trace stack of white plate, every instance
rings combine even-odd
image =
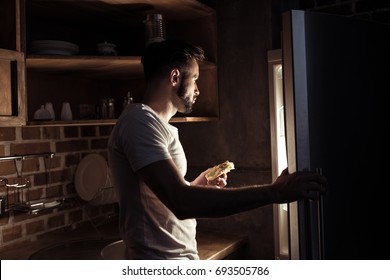
[[[111,177],[106,159],[102,156],[96,153],[92,153],[84,157],[79,164],[76,170],[75,177],[75,188],[77,193],[80,197],[82,199],[89,202],[92,205],[99,205],[115,203],[117,202],[117,198],[115,189],[111,183]]]
[[[30,52],[34,54],[42,54],[63,55],[73,55],[78,53],[79,49],[78,45],[68,42],[64,41],[52,40],[35,40],[37,41],[32,41],[30,44]]]

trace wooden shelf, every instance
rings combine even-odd
[[[220,119],[217,117],[173,117],[170,121],[171,123],[188,122],[205,122],[216,121]]]
[[[67,73],[76,74],[82,76],[100,78],[108,78],[117,77],[115,78],[138,79],[143,78],[143,70],[140,56],[72,56],[50,55],[28,55],[26,62],[26,66],[28,70],[56,73]],[[211,69],[216,67],[215,63],[205,61],[200,63],[200,69],[203,70]]]
[[[116,119],[97,119],[95,120],[81,120],[63,121],[59,120],[49,121],[28,121],[27,125],[30,126],[70,126],[99,125],[113,125],[116,123]]]
[[[85,18],[85,10],[92,16],[104,14],[108,23],[113,20],[117,21],[121,21],[125,23],[134,20],[134,16],[139,14],[143,16],[147,13],[162,13],[166,19],[187,20],[216,14],[214,9],[196,0],[98,0],[94,1],[88,0],[75,0],[59,1],[37,0],[27,0],[28,8],[33,10],[35,15],[42,16],[47,16],[48,12],[56,11],[55,17],[76,18],[74,19]]]
[[[115,125],[117,120],[118,119],[97,119],[95,120],[84,120],[62,121],[58,120],[52,121],[30,121],[26,124],[29,126],[78,126],[101,125]],[[170,122],[172,123],[189,122],[204,122],[217,121],[219,117],[173,117]]]
[[[28,70],[47,72],[63,73],[64,74],[68,73],[75,74],[82,76],[102,78],[112,78],[112,77],[129,79],[129,77],[136,79],[143,77],[143,70],[139,56],[61,56],[53,55],[49,56],[37,55],[29,55],[26,60],[26,65]]]

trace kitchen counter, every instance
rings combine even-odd
[[[100,225],[95,225],[88,223],[74,230],[59,230],[45,234],[35,241],[0,248],[0,260],[26,260],[30,259],[39,260],[55,259],[59,260],[84,259],[97,260],[102,259],[100,252],[104,246],[119,239],[117,231],[117,221],[114,220]],[[202,260],[229,259],[245,259],[245,252],[247,241],[246,236],[241,236],[198,229],[197,238],[199,255]]]
[[[247,239],[245,236],[241,236],[230,234],[216,232],[199,229],[197,233],[198,253],[201,260],[207,260],[230,259],[245,259],[246,252]]]

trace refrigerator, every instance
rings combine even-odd
[[[386,100],[390,92],[390,27],[367,20],[362,20],[310,11],[291,10],[282,15],[282,48],[268,52],[270,104],[272,171],[274,180],[285,167],[291,172],[305,170],[321,173],[327,178],[327,192],[316,201],[301,201],[285,204],[274,204],[275,259],[329,259],[333,260],[388,259],[389,243],[388,219],[389,213],[386,192],[389,168],[387,161],[389,141],[386,136],[388,127],[387,106]]]

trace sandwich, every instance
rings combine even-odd
[[[229,161],[225,161],[225,162],[219,164],[211,168],[211,169],[205,176],[208,181],[212,181],[219,177],[220,175],[225,174],[229,172],[233,169],[234,169],[234,163]]]

